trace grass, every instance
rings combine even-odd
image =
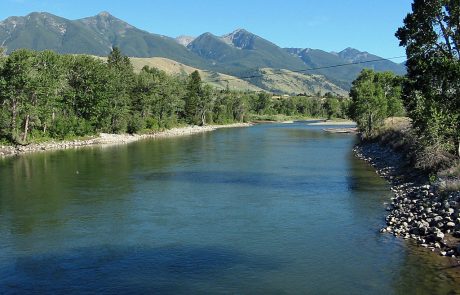
[[[438,174],[444,181],[441,188],[445,191],[448,192],[455,192],[460,191],[460,162],[458,159],[452,166],[439,172]]]
[[[386,119],[381,127],[377,131],[375,136],[370,140],[377,140],[382,144],[390,147],[394,150],[399,152],[403,152],[407,154],[411,153],[416,141],[415,135],[413,132],[410,119],[406,117],[392,117]]]
[[[5,139],[0,139],[0,146],[13,146],[13,144]]]
[[[418,169],[425,172],[428,175],[435,175],[435,179],[440,180],[442,190],[447,192],[460,191],[460,160],[453,155],[448,154],[437,144],[426,146],[422,144],[413,129],[409,118],[403,117],[393,117],[385,120],[384,124],[378,130],[375,136],[371,140],[377,141],[382,145],[388,146],[393,150],[401,153],[405,155],[412,169]]]

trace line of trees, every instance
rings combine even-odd
[[[373,137],[385,118],[403,114],[404,109],[411,120],[415,136],[414,154],[416,165],[427,170],[437,170],[441,168],[451,166],[460,156],[460,6],[460,0],[439,0],[435,1],[421,0],[414,0],[411,11],[404,20],[404,25],[398,29],[395,35],[400,41],[400,45],[406,47],[407,61],[407,75],[403,77],[397,77],[390,73],[376,73],[371,70],[363,70],[353,83],[350,93],[351,101],[349,111],[349,116],[358,123],[360,129],[365,137]]]
[[[118,133],[136,133],[141,131],[168,128],[183,124],[191,124],[204,125],[210,123],[220,124],[247,121],[251,114],[264,115],[284,114],[317,117],[344,115],[345,104],[332,96],[329,100],[337,100],[330,105],[319,98],[303,97],[293,97],[276,99],[267,93],[243,92],[214,89],[201,81],[201,77],[197,71],[185,78],[171,76],[155,68],[144,67],[139,73],[135,73],[128,57],[125,56],[115,47],[106,60],[84,55],[62,55],[49,51],[16,50],[8,56],[0,55],[0,141],[25,144],[33,140],[61,139],[95,134],[99,132]]]

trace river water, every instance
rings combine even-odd
[[[0,160],[0,294],[46,293],[69,294],[80,293],[129,294],[138,293],[165,294],[460,294],[458,268],[448,266],[447,261],[399,239],[377,232],[384,223],[385,204],[391,196],[388,185],[365,163],[355,158],[351,151],[356,139],[353,135],[329,134],[322,131],[323,127],[297,122],[293,124],[269,124],[245,128],[221,129],[214,132],[183,137],[141,141],[127,145],[88,148],[32,154]]]

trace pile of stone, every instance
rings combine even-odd
[[[390,213],[386,218],[387,226],[380,230],[382,232],[389,232],[407,239],[411,238],[417,241],[421,246],[433,249],[439,249],[442,256],[460,256],[460,245],[454,247],[445,241],[446,235],[450,234],[455,238],[460,238],[460,194],[456,193],[444,194],[438,194],[435,186],[426,185],[418,186],[411,186],[399,185],[392,188],[396,196],[392,198],[392,203],[387,209]]]
[[[390,233],[396,236],[417,241],[422,246],[438,252],[443,256],[460,257],[460,246],[458,242],[460,238],[460,192],[440,192],[439,186],[418,183],[406,175],[401,175],[403,170],[401,168],[404,162],[402,156],[376,144],[365,144],[355,148],[354,151],[358,158],[365,160],[375,167],[378,174],[388,180],[392,185],[392,190],[395,195],[387,208],[389,214],[386,218],[386,226],[379,231],[383,233]]]

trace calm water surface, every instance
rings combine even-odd
[[[179,138],[144,141],[122,146],[90,148],[29,155],[0,161],[0,294],[46,293],[68,294],[79,293],[101,293],[214,294],[219,293],[248,294],[460,294],[458,268],[448,266],[445,259],[438,258],[391,236],[379,234],[378,229],[384,224],[385,206],[391,195],[388,185],[365,163],[354,158],[351,151],[355,138],[349,135],[323,133],[322,127],[297,123],[265,125],[238,129],[223,129],[215,132]]]

